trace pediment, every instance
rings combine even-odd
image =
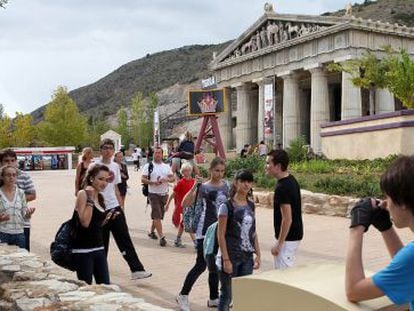
[[[330,27],[345,23],[347,19],[329,17],[315,16],[300,16],[296,15],[272,14],[266,13],[260,19],[238,38],[232,43],[213,61],[213,65],[233,59],[235,60],[240,57],[251,54],[259,54],[265,50],[269,50],[290,41],[310,35],[315,33],[324,31]]]

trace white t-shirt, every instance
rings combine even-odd
[[[159,178],[167,178],[168,176],[169,175],[173,175],[171,171],[170,166],[164,163],[158,163],[152,162],[153,164],[153,169],[150,175],[150,181],[156,182]],[[166,182],[159,185],[152,185],[150,184],[148,188],[149,189],[149,193],[164,194],[168,194],[169,186],[168,182]],[[149,164],[148,162],[144,167],[141,175],[148,176],[148,172]]]
[[[112,162],[109,164],[103,163],[101,158],[98,160],[94,162],[96,163],[91,163],[89,167],[93,166],[95,164],[99,164],[104,165],[108,167],[110,171],[109,173],[110,177],[109,176],[109,181],[105,189],[100,193],[104,196],[105,206],[106,210],[112,209],[121,205],[119,203],[115,193],[115,188],[117,184],[121,183],[121,179],[120,168],[118,164],[114,162],[110,161]]]
[[[136,148],[136,153],[138,158],[140,158],[142,155],[142,149],[140,148]]]

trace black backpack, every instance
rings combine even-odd
[[[54,240],[50,246],[50,253],[52,261],[56,264],[62,267],[71,271],[75,271],[76,267],[73,258],[72,249],[72,245],[74,240],[76,236],[77,229],[79,225],[79,220],[76,210],[71,219],[63,223],[60,227],[57,232]]]
[[[148,196],[149,192],[148,184],[142,184],[142,194],[146,197]],[[148,171],[148,178],[150,181],[150,177],[153,170],[153,164],[152,160],[149,164]]]

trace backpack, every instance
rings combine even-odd
[[[149,188],[148,186],[150,185],[146,184],[142,184],[142,194],[146,197],[148,197],[149,192]],[[153,170],[153,164],[152,160],[149,164],[148,169],[148,179],[150,179],[150,176]]]
[[[185,232],[194,233],[195,233],[197,228],[196,217],[196,206],[198,197],[199,189],[201,184],[197,184],[195,199],[192,205],[183,209],[183,224]]]
[[[73,214],[72,218],[62,224],[58,230],[53,241],[50,246],[50,252],[51,260],[56,264],[62,267],[71,271],[75,271],[76,267],[73,259],[72,248],[73,242],[76,236],[77,227],[79,226],[79,221],[76,210]]]
[[[204,258],[208,266],[210,267],[215,264],[215,260],[217,255],[219,246],[218,245],[217,231],[218,225],[218,221],[216,221],[207,228],[203,243],[203,252]],[[227,224],[233,216],[233,212],[234,208],[229,198],[229,200],[226,203],[228,210],[228,217]]]

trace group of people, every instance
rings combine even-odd
[[[232,278],[252,274],[254,269],[260,268],[262,257],[256,227],[256,208],[252,198],[253,175],[247,168],[237,171],[231,183],[224,179],[226,161],[217,157],[210,162],[208,179],[203,181],[191,161],[180,161],[180,177],[173,189],[173,194],[169,195],[169,184],[176,181],[176,175],[168,164],[163,163],[163,150],[155,146],[152,160],[142,168],[142,182],[148,185],[148,197],[151,208],[151,222],[148,237],[159,240],[160,247],[164,247],[167,243],[162,226],[162,221],[171,201],[175,201],[173,221],[178,231],[174,245],[182,248],[183,220],[182,213],[185,208],[194,206],[194,231],[191,236],[197,251],[195,262],[185,277],[180,292],[176,298],[181,310],[190,310],[189,295],[193,286],[201,274],[208,268],[209,298],[206,305],[228,311],[232,304]],[[364,199],[351,210],[351,224],[346,269],[346,293],[349,300],[360,301],[385,295],[398,304],[409,303],[412,311],[414,306],[414,269],[412,263],[414,259],[413,243],[404,246],[393,227],[414,229],[414,156],[401,156],[382,174],[380,185],[386,200]],[[132,279],[149,278],[152,274],[143,267],[130,236],[124,212],[125,198],[122,183],[128,179],[128,173],[123,166],[122,152],[115,152],[113,140],[105,139],[100,143],[100,158],[92,163],[92,149],[85,149],[76,174],[75,188],[76,202],[74,211],[79,223],[73,249],[77,278],[91,284],[94,277],[96,283],[110,284],[110,279],[107,258],[110,233],[112,233],[120,252],[129,266]],[[289,156],[283,149],[269,151],[266,156],[266,173],[278,181],[274,194],[274,241],[271,251],[276,269],[290,268],[294,265],[295,257],[304,233],[301,206],[300,186],[294,176],[289,173]],[[36,192],[29,175],[17,168],[17,157],[13,150],[7,149],[0,152],[0,241],[30,250],[30,219],[35,210],[26,203],[36,198]],[[362,261],[363,235],[371,225],[381,232],[392,259],[388,266],[371,277],[365,277]],[[206,261],[203,251],[203,244],[207,229],[217,222],[218,253],[213,261]]]
[[[245,144],[241,150],[240,152],[240,156],[241,158],[245,158],[248,157],[246,156],[255,152],[260,156],[262,157],[266,157],[268,153],[268,149],[266,143],[262,140],[257,146],[253,148],[250,144]]]

